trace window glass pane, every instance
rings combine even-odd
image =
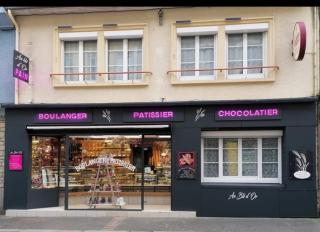
[[[263,66],[263,61],[261,60],[248,60],[248,67],[259,67]],[[255,68],[253,69],[248,69],[247,72],[248,74],[257,73],[262,73],[263,71],[263,69],[261,68]]]
[[[278,164],[263,163],[262,166],[262,177],[267,178],[277,178],[278,176]]]
[[[262,148],[278,148],[278,138],[263,138],[262,141]]]
[[[58,138],[48,137],[42,137],[32,136],[32,165],[31,184],[31,188],[36,189],[53,188],[58,187],[58,166],[59,148],[60,144]]]
[[[224,149],[223,152],[223,162],[238,162],[238,150],[236,149]]]
[[[212,69],[214,68],[214,64],[213,62],[209,62],[203,63],[200,62],[199,64],[199,68],[202,69]],[[210,71],[199,71],[199,74],[200,76],[213,75],[214,71],[212,70]]]
[[[181,37],[181,47],[182,49],[187,48],[193,48],[194,50],[195,46],[195,37],[193,36],[185,36]]]
[[[187,50],[182,50],[181,53],[181,63],[192,62],[194,63],[195,61],[195,50],[191,50],[189,49]]]
[[[123,40],[120,39],[116,40],[115,40],[111,39],[113,40],[108,40],[108,50],[113,51],[111,50],[115,50],[122,51],[123,49]]]
[[[78,53],[79,51],[79,41],[65,41],[64,44],[64,51],[67,52],[74,52]]]
[[[262,55],[263,49],[262,51],[262,46],[252,46],[248,47],[248,60],[253,60],[258,59],[262,60],[263,58],[263,53]]]
[[[109,52],[109,54],[108,61],[109,65],[123,65],[123,52],[121,51],[117,51],[119,52]]]
[[[242,152],[242,161],[245,162],[257,162],[257,156],[258,150],[256,149],[243,149]]]
[[[199,36],[200,49],[201,48],[213,48],[214,46],[214,37],[209,35],[205,35],[207,36]]]
[[[243,62],[241,61],[229,61],[228,64],[228,68],[236,68],[243,67]],[[228,74],[243,74],[243,69],[235,69],[233,70],[228,70]]]
[[[214,52],[213,48],[211,49],[212,48],[209,48],[205,49],[200,49],[199,54],[199,61],[202,62],[206,62],[213,61],[214,59]]]
[[[243,34],[228,34],[228,44],[229,48],[231,46],[243,47]]]
[[[140,65],[141,67],[142,63],[142,52],[140,51],[129,51],[128,56],[128,65],[131,66]]]
[[[204,162],[218,162],[219,158],[219,153],[217,148],[217,150],[209,149],[211,150],[205,149],[204,152]]]
[[[253,139],[243,138],[242,141],[242,147],[245,148],[257,148],[257,139]]]
[[[65,53],[64,56],[64,66],[71,66],[78,67],[79,61],[78,62],[79,58],[79,54],[77,53]]]
[[[238,176],[238,164],[230,163],[224,163],[223,166],[223,175],[226,176]]]
[[[132,73],[128,74],[128,79],[131,80],[137,80],[142,79],[142,74],[140,73]],[[134,71],[142,71],[142,66],[129,66],[128,69],[129,72]]]
[[[205,163],[204,166],[204,177],[218,177],[218,172],[219,174],[218,168],[218,164],[214,163]]]
[[[229,139],[223,139],[223,148],[226,149],[238,149],[238,139],[231,138]]]
[[[123,74],[109,74],[108,77],[109,75],[109,80],[123,80]],[[108,72],[121,72],[123,71],[123,67],[121,66],[109,66],[109,68]]]
[[[241,47],[242,48],[236,47],[232,47],[230,48],[229,46],[228,51],[228,61],[242,61],[243,59],[243,48]],[[242,67],[242,63],[241,66],[239,67]]]
[[[78,67],[65,67],[64,70],[65,73],[78,73],[79,71]],[[79,75],[65,75],[65,80],[68,81],[79,81]]]
[[[194,70],[195,68],[195,63],[183,63],[185,64],[181,64],[181,69],[184,70]],[[183,71],[182,73],[181,71],[181,76],[193,76],[195,75],[195,71]]]
[[[247,35],[248,45],[262,45],[263,39],[263,33],[261,32],[257,33],[248,33]]]
[[[141,51],[142,49],[142,39],[128,39],[128,47],[129,51]]]
[[[263,149],[262,152],[262,162],[278,162],[278,150],[276,149]]]
[[[83,41],[83,48],[84,52],[96,52],[97,50],[97,41]]]
[[[246,163],[242,165],[242,175],[245,176],[256,176],[258,175],[258,171],[257,164],[255,163]]]
[[[219,147],[218,138],[205,138],[203,139],[204,141],[204,147],[207,148],[217,148]]]

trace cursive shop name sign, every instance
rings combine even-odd
[[[254,109],[248,108],[244,108],[246,109],[220,109],[215,112],[215,119],[218,120],[254,120],[275,119],[279,119],[281,118],[281,114],[280,109],[276,108],[252,108]]]
[[[233,192],[233,193],[229,195],[228,200],[254,200],[258,198],[258,196],[256,192],[247,192],[249,193],[243,192]]]

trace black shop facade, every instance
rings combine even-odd
[[[24,209],[54,207],[60,207],[66,210],[134,210],[163,209],[175,211],[195,211],[198,216],[235,217],[317,217],[316,160],[316,98],[311,98],[247,101],[223,101],[98,104],[72,104],[6,105],[6,140],[4,205],[5,209]]]

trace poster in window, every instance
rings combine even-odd
[[[177,159],[178,173],[178,179],[195,179],[195,152],[179,152],[178,155]]]
[[[14,151],[9,153],[8,161],[9,165],[9,170],[12,171],[22,171],[23,169],[23,156],[21,151],[18,152]]]

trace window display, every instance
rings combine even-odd
[[[36,189],[53,188],[58,187],[58,166],[60,143],[58,139],[53,137],[42,137],[32,136],[32,172],[31,177],[32,183],[31,188]]]

